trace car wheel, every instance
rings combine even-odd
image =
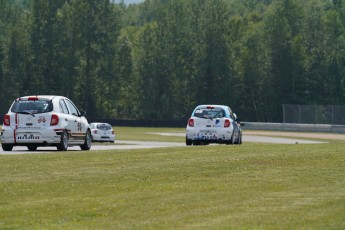
[[[233,131],[230,141],[226,144],[234,145],[235,142],[234,131]]]
[[[186,139],[186,145],[189,146],[193,144],[193,141],[187,138]]]
[[[235,144],[240,144],[240,133],[237,133],[237,138],[234,143]]]
[[[2,149],[5,151],[12,151],[13,147],[13,145],[11,144],[2,144]]]
[[[199,141],[195,141],[194,140],[193,145],[201,145],[201,142]]]
[[[28,150],[31,151],[36,151],[37,150],[37,146],[35,145],[31,145],[27,146]]]
[[[81,150],[89,150],[91,147],[91,143],[92,139],[91,134],[89,130],[87,130],[85,137],[84,144],[82,145],[80,145]]]
[[[66,131],[64,130],[62,134],[61,135],[60,143],[57,145],[57,149],[60,151],[66,151],[68,147],[68,135]]]

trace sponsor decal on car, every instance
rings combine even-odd
[[[46,121],[45,117],[39,117],[38,119],[38,123],[45,123]]]
[[[31,134],[24,134],[18,135],[17,133],[17,140],[35,140],[40,139],[40,136]]]
[[[221,127],[220,120],[218,119],[214,122],[216,123],[212,126],[215,127]]]

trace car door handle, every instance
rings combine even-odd
[[[68,121],[67,117],[66,119],[65,117],[65,121]]]

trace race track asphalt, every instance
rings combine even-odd
[[[92,144],[91,150],[101,151],[102,150],[112,150],[135,149],[159,148],[166,147],[187,147],[184,142],[160,142],[138,141],[123,141],[117,140],[115,145],[109,144]],[[243,135],[243,142],[271,143],[272,144],[313,144],[328,143],[326,142],[314,141],[308,140],[304,140],[292,138],[276,137],[263,136],[249,135]],[[12,151],[6,152],[0,148],[0,154],[18,154],[39,153],[56,152],[56,147],[40,147],[35,151],[30,151],[24,146],[15,146]],[[80,151],[80,147],[75,146],[73,147],[69,147],[67,151]],[[163,133],[159,135],[168,135]],[[178,134],[181,135],[186,135],[184,134]],[[188,146],[189,147],[193,146]]]

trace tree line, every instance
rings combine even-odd
[[[225,104],[230,106],[243,121],[282,122],[282,104],[322,104],[345,105],[345,0],[147,0],[140,4],[127,5],[107,0],[0,0],[0,83],[1,89],[0,112],[5,114],[13,100],[19,96],[41,94],[63,95],[72,99],[79,107],[87,112],[87,117],[127,119],[186,119],[197,104]]]

